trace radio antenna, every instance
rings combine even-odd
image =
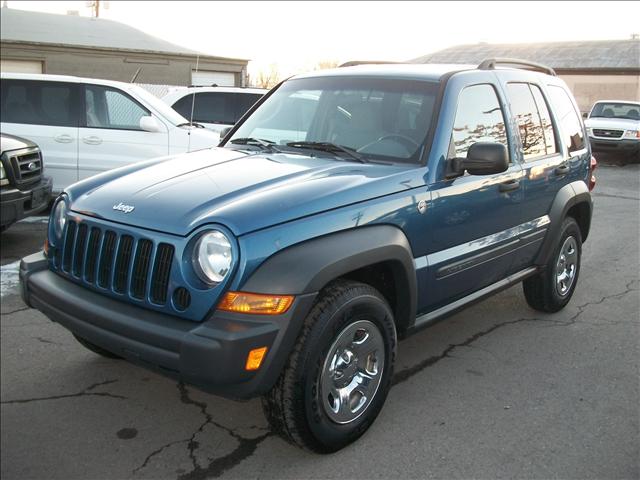
[[[190,152],[191,134],[191,133],[193,129],[193,120],[195,100],[195,90],[192,94],[192,102],[190,116],[189,120],[188,143],[188,152]],[[199,54],[197,54],[196,60],[196,64],[195,73],[197,74],[198,73],[199,63]],[[193,74],[191,83],[193,84]]]

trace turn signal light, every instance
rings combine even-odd
[[[218,307],[219,310],[234,312],[238,313],[268,315],[278,315],[286,312],[293,302],[295,296],[279,296],[239,292],[227,292]]]
[[[259,369],[267,351],[267,347],[259,347],[261,348],[252,349],[249,353],[246,361],[245,370],[250,371],[254,371]]]

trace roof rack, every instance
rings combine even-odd
[[[519,65],[525,67],[529,67],[528,69],[542,72],[553,76],[557,76],[554,69],[545,65],[525,60],[509,58],[489,58],[482,61],[477,68],[481,70],[494,70],[499,64],[508,65]]]
[[[337,67],[340,68],[361,65],[367,65],[388,64],[397,64],[402,62],[388,61],[359,61],[355,60],[357,61],[349,61],[342,64]]]

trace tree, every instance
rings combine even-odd
[[[336,68],[339,66],[339,62],[336,60],[326,60],[326,59],[318,62],[314,68],[314,70],[319,70]]]
[[[250,76],[249,81],[248,83],[252,86],[262,88],[271,88],[277,84],[280,80],[280,74],[277,65],[274,63],[268,67],[268,69],[259,71],[256,77]]]

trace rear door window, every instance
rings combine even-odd
[[[13,123],[78,127],[77,103],[77,86],[71,83],[55,82],[47,82],[24,80],[2,80],[1,87],[1,101],[0,116],[2,122]]]
[[[195,94],[195,102],[193,105],[193,121],[202,123],[223,124],[235,124],[240,117],[262,96],[260,95],[229,92],[202,92]],[[191,114],[193,98],[193,94],[190,94],[177,101],[173,106],[175,110],[187,119],[191,118]]]
[[[581,120],[568,94],[564,88],[558,86],[550,85],[549,90],[551,102],[562,131],[561,133],[568,148],[569,153],[580,150],[585,148],[585,140]]]
[[[262,96],[261,94],[238,94],[237,102],[236,117],[237,115],[236,121],[246,113]]]
[[[539,88],[535,85],[524,83],[510,83],[507,87],[512,112],[517,122],[525,161],[556,153],[555,138],[550,116],[545,102]]]

